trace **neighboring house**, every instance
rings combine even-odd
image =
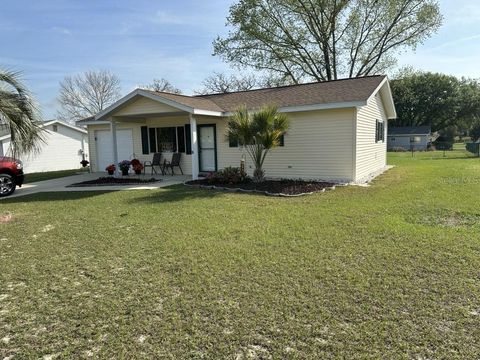
[[[190,96],[136,89],[94,117],[77,122],[88,127],[92,171],[103,171],[108,164],[137,157],[142,161],[151,160],[154,152],[160,152],[169,161],[173,152],[182,152],[182,169],[196,179],[198,174],[217,170],[229,166],[239,166],[243,150],[235,144],[229,142],[225,135],[228,116],[243,104],[252,112],[266,104],[277,105],[280,112],[287,113],[290,120],[290,126],[283,138],[283,144],[269,153],[264,164],[267,177],[335,180],[349,182],[362,182],[386,168],[386,138],[387,120],[397,117],[388,81],[384,75],[359,78],[339,80],[220,94]],[[253,166],[247,155],[245,164],[249,172],[253,172]]]
[[[57,120],[43,122],[41,126],[44,130],[44,137],[45,143],[41,145],[40,151],[36,154],[30,154],[22,156],[20,160],[24,162],[24,169],[25,173],[52,171],[81,168],[80,162],[82,159],[82,152],[83,150],[88,161],[88,138],[86,130]],[[0,156],[5,155],[9,155],[10,139],[10,134],[4,134],[0,139]]]
[[[390,127],[388,130],[388,135],[387,144],[388,150],[413,150],[426,150],[432,141],[432,137],[431,130],[430,126],[414,126],[410,127]]]

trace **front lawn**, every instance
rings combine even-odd
[[[298,198],[281,198],[195,189],[178,186],[151,191],[44,193],[5,200],[1,202],[0,214],[9,211],[14,215],[10,222],[0,223],[0,357],[37,358],[53,356],[59,358],[276,359],[380,358],[385,359],[474,359],[480,356],[480,158],[465,158],[463,150],[444,159],[441,153],[389,154],[390,163],[397,165],[368,187],[338,187],[335,191]]]

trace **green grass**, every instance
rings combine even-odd
[[[37,358],[53,354],[61,358],[101,358],[242,359],[339,359],[381,358],[386,359],[472,359],[480,357],[480,159],[466,157],[460,149],[444,160],[438,153],[419,153],[412,159],[409,153],[390,154],[390,163],[398,165],[380,177],[369,187],[342,187],[327,193],[292,199],[198,190],[178,186],[152,191],[46,193],[4,200],[0,204],[2,212],[11,211],[14,220],[0,225],[0,357],[14,355],[19,358]]]
[[[75,175],[82,172],[89,171],[85,169],[71,169],[73,170],[68,170],[54,171],[46,172],[30,173],[25,175],[25,183],[31,183],[35,182],[48,180],[65,177],[68,176]]]

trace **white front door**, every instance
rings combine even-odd
[[[97,155],[98,171],[104,171],[107,166],[113,163],[113,154],[112,135],[109,130],[100,130],[95,132]],[[117,145],[118,161],[127,160],[131,160],[133,156],[133,144],[132,129],[123,129],[121,130],[117,130]]]
[[[216,138],[215,140],[216,130],[215,125],[198,125],[199,141],[199,155],[200,171],[203,172],[216,171]]]

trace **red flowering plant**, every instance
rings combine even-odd
[[[132,167],[135,172],[135,173],[139,174],[143,169],[144,167],[140,161],[141,160],[136,159],[132,159],[131,162],[130,161]]]

